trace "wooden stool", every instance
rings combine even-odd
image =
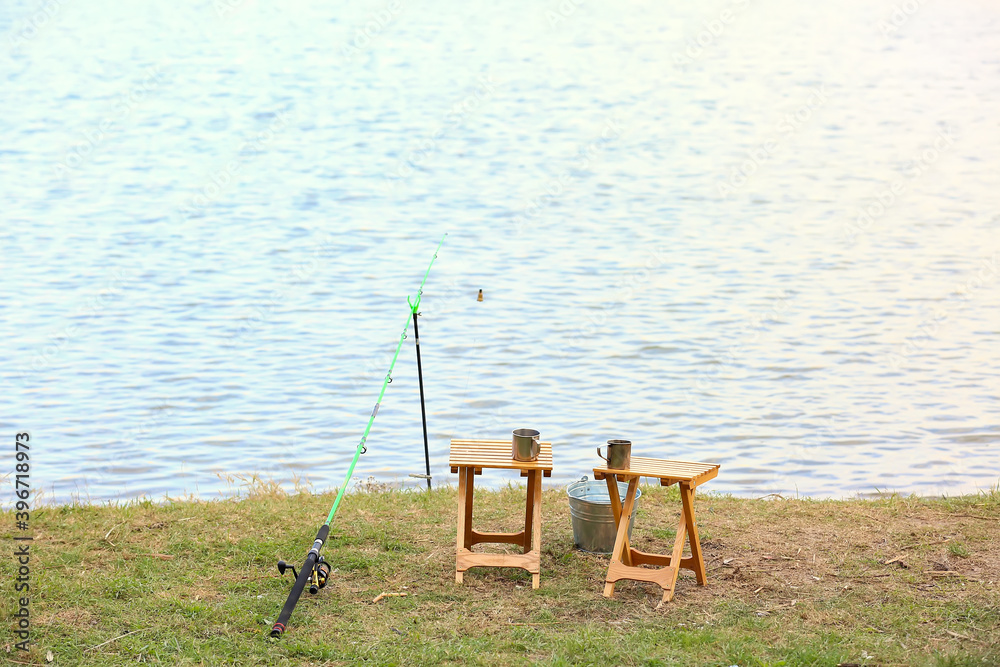
[[[612,509],[617,528],[617,534],[606,578],[604,596],[609,598],[613,595],[616,580],[625,579],[657,583],[663,591],[662,603],[672,600],[679,568],[683,568],[695,571],[698,584],[707,585],[707,578],[697,530],[693,506],[695,486],[717,477],[720,466],[715,464],[671,461],[633,456],[628,470],[620,470],[603,467],[594,468],[595,479],[605,479],[608,486]],[[662,555],[643,552],[630,547],[628,535],[629,518],[632,514],[639,477],[653,477],[659,479],[662,487],[678,483],[683,507],[671,555]],[[624,505],[620,501],[617,482],[628,480],[628,489]],[[686,534],[690,539],[691,557],[681,558]],[[640,568],[644,564],[664,566],[660,569]]]
[[[510,440],[464,440],[452,439],[449,462],[452,473],[459,473],[457,547],[456,556],[456,582],[461,584],[466,569],[478,566],[523,568],[532,574],[532,588],[538,589],[540,574],[541,482],[543,475],[550,478],[552,471],[551,443],[540,442],[540,453],[537,461],[517,461],[512,458],[512,444]],[[517,533],[484,533],[472,529],[474,476],[482,473],[483,468],[511,469],[520,471],[521,477],[528,477],[524,530]],[[479,543],[506,543],[522,545],[524,554],[487,554],[471,552],[472,546]]]

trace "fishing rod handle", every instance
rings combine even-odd
[[[313,546],[309,552],[293,586],[279,615],[270,632],[270,636],[275,638],[280,637],[287,628],[287,624],[294,609],[304,589],[311,579],[315,565],[319,557],[319,553],[328,536],[329,530],[329,524],[323,524],[320,528],[315,539]]]

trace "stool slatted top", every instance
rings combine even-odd
[[[452,439],[449,463],[452,473],[458,472],[459,468],[466,467],[476,468],[478,473],[483,468],[513,469],[520,470],[525,477],[528,471],[540,469],[545,477],[551,477],[553,465],[551,442],[540,442],[540,452],[536,461],[519,461],[512,458],[512,440],[472,440]]]
[[[693,488],[716,477],[720,468],[718,464],[676,461],[641,457],[631,457],[629,469],[625,470],[602,467],[593,468],[596,477],[600,479],[607,475],[614,475],[648,477],[658,478],[662,486],[669,486],[673,484],[683,482],[689,484]]]

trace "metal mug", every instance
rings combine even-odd
[[[540,446],[539,439],[540,435],[539,431],[531,429],[515,429],[512,434],[512,456],[514,460],[523,461],[533,461],[537,460],[540,450]]]
[[[618,439],[607,440],[607,456],[601,455],[601,447],[597,447],[597,452],[600,458],[605,460],[608,468],[612,469],[627,470],[630,466],[630,457],[631,441]]]

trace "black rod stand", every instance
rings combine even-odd
[[[418,325],[418,314],[416,310],[413,311],[413,321],[415,341],[418,372],[418,381],[419,385],[424,446],[427,489],[431,489],[431,472],[430,468],[427,426],[425,407],[424,388],[422,378],[422,371]]]

